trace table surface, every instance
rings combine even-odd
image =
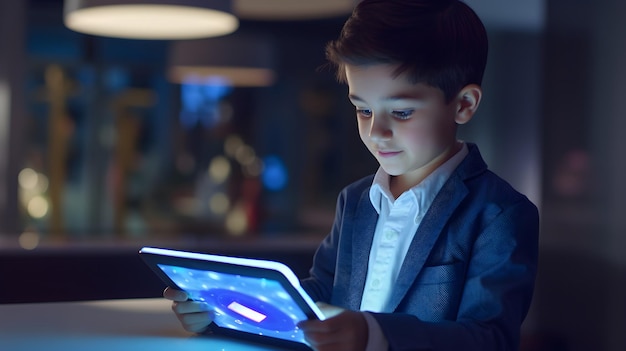
[[[169,300],[159,299],[136,299],[48,303],[14,304],[0,305],[0,350],[15,351],[36,351],[40,350],[53,351],[71,351],[84,350],[97,351],[126,350],[177,351],[193,350],[252,351],[283,350],[274,347],[212,336],[197,336],[183,330],[179,322],[171,310]]]

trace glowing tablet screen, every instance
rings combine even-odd
[[[192,300],[205,302],[211,306],[215,313],[214,323],[221,327],[277,338],[304,343],[304,339],[302,331],[296,327],[297,322],[308,319],[283,287],[276,281],[264,278],[246,277],[237,275],[159,264],[159,268],[175,283],[182,289],[186,291]]]

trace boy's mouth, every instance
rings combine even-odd
[[[386,151],[378,150],[377,152],[379,156],[384,158],[391,157],[395,156],[401,153],[401,151]]]

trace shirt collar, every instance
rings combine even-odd
[[[418,206],[418,210],[426,208],[430,205],[439,191],[468,153],[468,147],[464,142],[462,148],[452,157],[436,169],[421,182],[404,193],[399,196],[401,197],[411,194]],[[390,190],[390,175],[385,172],[380,166],[374,177],[369,193],[370,201],[379,215],[381,211],[382,200],[389,204],[388,208],[393,204],[395,200]]]

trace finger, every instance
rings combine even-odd
[[[184,326],[184,329],[192,333],[202,333],[207,330],[208,326],[207,324],[200,324],[198,325]]]
[[[339,314],[344,311],[344,309],[339,307],[321,302],[317,302],[316,304],[322,312],[326,319],[331,318]]]
[[[309,333],[329,333],[333,332],[337,329],[338,325],[332,321],[327,320],[323,321],[317,320],[309,320],[303,321],[298,324],[298,327],[304,331],[302,332]]]
[[[177,301],[172,303],[172,310],[177,314],[185,314],[201,312],[205,312],[209,311],[209,307],[206,303],[202,302],[192,301],[185,301],[181,302]]]
[[[168,287],[166,287],[163,293],[164,298],[174,301],[185,301],[188,299],[188,295],[183,291],[175,289]]]
[[[316,305],[321,309],[327,308],[328,307],[332,307],[333,305],[323,302],[317,301],[319,302],[315,302],[315,306]]]
[[[299,324],[303,331],[307,341],[316,351],[337,350],[361,350],[365,348],[367,341],[367,325],[365,320],[362,315],[357,312],[346,311],[333,318],[322,321],[311,320],[303,322]]]
[[[342,333],[336,332],[327,333],[325,332],[308,332],[304,334],[307,341],[310,345],[318,348],[323,346],[327,346],[331,345],[338,344],[344,341],[345,337]]]
[[[204,331],[213,320],[213,315],[209,312],[199,312],[195,313],[181,315],[177,315],[181,323],[186,330],[192,332],[200,332]]]

